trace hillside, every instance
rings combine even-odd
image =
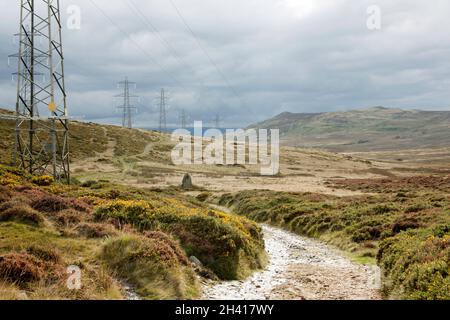
[[[415,150],[410,151],[346,155],[303,148],[283,147],[280,153],[280,175],[273,177],[263,177],[259,174],[260,168],[254,165],[237,166],[205,165],[190,165],[174,166],[171,162],[170,153],[174,145],[169,135],[147,130],[129,129],[109,125],[72,121],[70,127],[71,170],[73,177],[82,182],[102,180],[142,188],[164,188],[179,185],[184,174],[188,171],[192,176],[195,184],[212,191],[221,192],[229,192],[258,189],[270,189],[276,191],[315,192],[344,195],[351,193],[346,190],[335,190],[324,183],[327,179],[343,177],[352,178],[369,178],[399,176],[415,174],[440,174],[449,172],[450,148],[446,149]],[[14,125],[13,121],[0,120],[0,164],[10,165],[12,156]],[[318,115],[301,114],[291,119],[315,119]]]
[[[427,111],[392,109],[380,107],[375,107],[367,109],[340,112],[305,114],[283,113],[271,119],[249,126],[253,128],[280,128],[283,145],[317,148],[335,152],[355,152],[425,148],[440,148],[450,146],[450,111]]]
[[[130,285],[133,293],[148,299],[199,298],[205,278],[228,280],[241,279],[265,265],[264,240],[265,235],[258,223],[271,224],[302,236],[317,238],[341,249],[353,260],[363,263],[377,263],[384,271],[384,297],[420,299],[448,299],[449,197],[450,149],[442,149],[372,152],[369,157],[382,160],[366,160],[367,153],[349,155],[303,148],[283,147],[280,151],[280,175],[267,177],[259,175],[259,166],[241,165],[173,165],[169,159],[173,144],[168,135],[150,131],[72,121],[71,126],[71,167],[74,179],[72,187],[53,183],[51,177],[32,177],[16,169],[0,165],[0,235],[0,292],[9,292],[3,298],[24,299],[130,299]],[[14,125],[13,121],[0,121],[0,162],[7,164],[11,158]],[[64,287],[64,268],[68,265],[81,266],[87,286],[75,295]],[[324,121],[330,114],[301,114],[289,117],[291,127],[302,121]],[[195,188],[183,191],[179,186],[186,171],[191,174]],[[368,111],[378,115],[377,122],[383,113],[393,116],[404,111],[377,108]],[[323,274],[329,274],[319,267],[311,270],[319,280],[337,284]],[[203,263],[202,268],[188,262],[193,255]],[[370,122],[366,111],[350,112],[364,119]],[[347,114],[341,118],[351,118],[349,128],[357,128],[357,121]],[[272,122],[282,124],[288,115],[281,115]],[[408,268],[408,273],[396,273],[402,268]],[[287,292],[282,287],[274,291]]]
[[[193,198],[168,190],[159,192],[105,183],[89,183],[78,186],[68,186],[55,183],[47,176],[31,176],[16,169],[0,165],[0,299],[130,299],[130,290],[142,298],[151,299],[190,299],[198,297],[201,292],[199,282],[200,278],[243,279],[251,272],[264,266],[265,260],[264,245],[259,227],[251,221],[212,209]],[[68,265],[79,267],[83,275],[81,289],[77,291],[69,290],[66,286]],[[188,258],[194,256],[202,262],[202,266],[190,262]]]

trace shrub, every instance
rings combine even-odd
[[[31,206],[35,209],[42,212],[53,213],[63,210],[68,209],[68,204],[67,200],[59,196],[42,193],[32,200]]]
[[[226,214],[218,211],[187,207],[176,199],[165,200],[159,199],[150,201],[128,201],[122,200],[106,201],[96,208],[95,217],[100,220],[110,220],[117,225],[131,224],[141,230],[162,230],[175,235],[180,241],[187,254],[196,256],[222,279],[235,279],[245,277],[252,270],[262,268],[264,261],[264,244],[260,228],[247,219]]]
[[[93,186],[98,182],[93,180],[89,180],[87,181],[86,181],[82,183],[81,182],[81,187],[87,188],[91,188]]]
[[[415,213],[428,209],[429,207],[428,205],[420,203],[419,203],[412,205],[408,207],[405,209],[405,213]]]
[[[33,281],[37,281],[41,280],[44,276],[45,268],[43,262],[39,259],[32,255],[24,253],[8,253],[10,254],[0,255],[0,279],[16,284],[22,287]]]
[[[395,210],[394,208],[388,205],[383,204],[381,205],[376,205],[370,208],[369,207],[369,212],[374,214],[377,215],[382,215],[388,213],[389,213],[394,210]]]
[[[199,201],[204,202],[209,198],[211,194],[207,192],[203,192],[199,194],[198,194],[196,198]]]
[[[78,224],[82,221],[84,217],[83,216],[84,214],[77,211],[73,209],[67,209],[56,213],[55,213],[53,217],[58,225],[65,227],[67,227]]]
[[[180,263],[184,265],[188,265],[188,260],[179,245],[175,242],[173,238],[169,236],[165,233],[158,231],[146,231],[144,234],[146,237],[154,240],[158,242],[167,244],[170,248],[170,250],[177,258]]]
[[[418,230],[409,230],[391,238],[387,239],[381,243],[377,258],[379,263],[385,274],[391,281],[385,283],[385,291],[391,296],[401,296],[413,299],[450,299],[450,233],[445,225]]]
[[[98,206],[95,211],[95,217],[100,220],[105,219],[110,219],[118,221],[120,224],[131,223],[137,223],[145,217],[147,213],[150,209],[150,205],[146,201],[122,200],[117,200],[113,201],[105,201]]]
[[[369,226],[365,226],[357,229],[352,236],[352,241],[359,243],[362,243],[371,240],[377,240],[380,238],[382,231],[382,227],[380,226],[375,226],[373,227]]]
[[[0,185],[5,186],[14,186],[18,185],[22,183],[22,179],[18,178],[17,176],[7,173],[0,176]]]
[[[37,225],[42,225],[44,221],[43,217],[40,213],[26,205],[14,203],[15,204],[11,204],[11,207],[7,209],[0,212],[0,222],[9,221],[14,221],[28,224]]]
[[[67,200],[68,202],[68,206],[78,211],[87,213],[91,213],[93,208],[92,205],[83,199],[68,198]]]
[[[12,193],[8,187],[2,186],[0,184],[0,205],[3,202],[9,201],[11,199],[12,195]]]
[[[416,229],[421,227],[422,225],[418,222],[416,218],[405,218],[397,220],[394,224],[393,223],[392,230],[393,234],[397,234],[401,232],[401,231],[405,231],[411,229]]]
[[[89,238],[103,238],[108,237],[115,236],[117,235],[117,231],[115,230],[113,226],[107,224],[95,223],[89,223],[85,222],[78,224],[75,228],[76,232],[80,235]]]
[[[39,186],[49,186],[53,184],[54,182],[54,178],[50,176],[46,175],[42,175],[44,176],[33,176],[31,180],[32,183]]]

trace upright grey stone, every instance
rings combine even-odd
[[[193,185],[192,183],[192,179],[190,175],[191,174],[185,174],[182,181],[182,188],[185,189],[192,189]]]

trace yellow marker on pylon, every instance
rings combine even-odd
[[[57,105],[56,107],[55,101],[54,103],[53,101],[49,103],[48,106],[49,111],[54,112],[57,110]]]

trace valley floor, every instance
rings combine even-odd
[[[81,297],[65,293],[56,297],[73,299],[100,298],[126,298],[120,283],[113,277],[127,278],[129,274],[128,255],[115,262],[115,249],[125,244],[142,248],[142,265],[137,266],[132,287],[140,287],[139,295],[144,298],[198,298],[196,270],[187,260],[195,255],[219,279],[241,279],[264,265],[265,260],[258,222],[262,223],[266,245],[270,260],[267,267],[246,279],[227,282],[206,281],[203,298],[214,299],[378,299],[382,296],[372,285],[376,285],[376,268],[355,263],[344,254],[312,238],[317,238],[337,246],[363,263],[382,266],[383,275],[391,280],[383,283],[383,298],[434,299],[448,299],[450,290],[449,264],[450,236],[450,148],[340,154],[309,149],[281,148],[281,174],[274,177],[261,177],[257,166],[173,166],[169,157],[173,145],[165,135],[142,131],[75,123],[72,138],[75,152],[71,168],[80,185],[72,189],[53,184],[42,190],[30,177],[16,181],[17,173],[6,170],[0,184],[5,186],[0,202],[10,203],[14,211],[0,221],[4,239],[0,244],[0,256],[34,259],[28,247],[35,239],[14,238],[32,235],[39,238],[45,249],[56,239],[61,242],[62,262],[78,263],[79,250],[66,253],[66,242],[82,245],[86,252],[84,259],[93,274],[93,284],[102,272],[112,273],[105,285],[113,294],[107,295],[102,287]],[[160,242],[177,250],[169,250],[179,277],[173,281],[174,287],[155,294],[152,290],[167,281],[150,281],[140,275],[141,269],[148,271],[146,249],[151,245],[162,247]],[[46,200],[69,201],[68,209],[72,209],[72,201],[87,201],[88,207],[82,221],[74,221],[67,211],[51,208],[46,211],[37,206],[33,191]],[[232,258],[227,270],[223,270],[223,257],[230,257],[227,236],[241,245],[235,253],[238,258],[240,249],[247,254],[245,260],[235,265]],[[185,173],[191,174],[195,188],[187,193],[179,186]],[[233,208],[239,216],[228,214],[223,206],[215,212],[209,212],[209,201]],[[20,216],[23,212],[35,214],[40,220],[30,226],[29,216]],[[160,223],[168,238],[153,231]],[[0,153],[0,162],[6,163],[8,152]],[[104,233],[116,241],[104,241]],[[31,194],[24,198],[26,184]],[[28,227],[28,233],[20,231],[24,224]],[[168,277],[175,274],[165,266]],[[99,255],[107,250],[112,256]],[[39,298],[43,295],[29,296]]]

